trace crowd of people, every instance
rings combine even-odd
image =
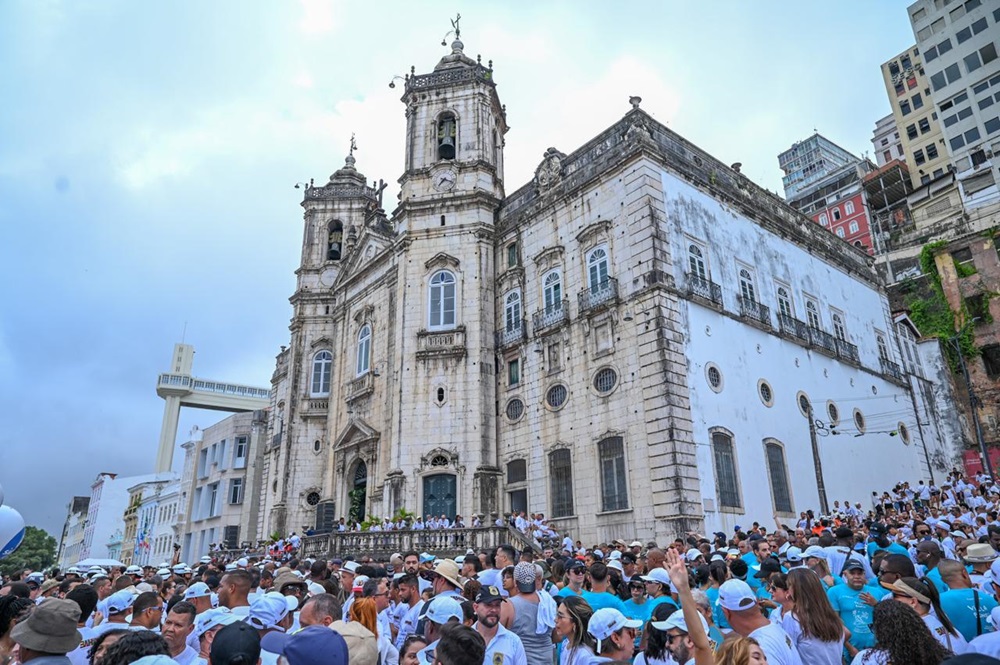
[[[519,550],[509,544],[452,558],[416,551],[395,554],[387,561],[375,561],[363,551],[341,558],[299,559],[297,541],[283,542],[278,556],[249,556],[230,561],[210,553],[195,564],[40,572],[24,571],[0,584],[0,665],[36,661],[33,665],[202,665],[322,665],[589,665],[599,663],[706,665],[922,665],[1000,663],[1000,486],[984,475],[968,478],[955,471],[941,485],[901,482],[887,492],[873,492],[870,506],[838,501],[824,514],[802,513],[797,521],[735,528],[732,533],[685,534],[668,543],[617,540],[587,548],[565,536],[548,548]]]

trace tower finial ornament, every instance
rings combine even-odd
[[[460,22],[461,16],[458,12],[455,19],[450,21],[453,28],[455,35],[456,39],[460,39]]]
[[[460,39],[460,24],[461,16],[458,12],[455,19],[451,19],[450,22],[452,26],[452,30],[448,31],[443,38],[441,43],[442,47],[447,45],[447,38],[454,33],[455,41],[453,47],[453,49],[457,43],[459,50],[463,45]]]
[[[350,141],[349,155],[353,156],[353,153],[357,148],[355,137],[355,133],[353,131],[352,133]]]

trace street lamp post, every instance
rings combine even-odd
[[[993,467],[985,446],[981,425],[978,413],[978,400],[975,395],[974,388],[971,382],[959,340],[969,327],[977,321],[978,317],[965,323],[958,333],[949,340],[954,346],[957,353],[962,373],[968,393],[976,437],[986,470],[990,477],[993,478]]]

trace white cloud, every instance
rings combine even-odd
[[[299,0],[303,11],[303,16],[299,23],[299,30],[305,35],[323,35],[332,32],[338,27],[337,20],[337,14],[340,8],[337,0]]]

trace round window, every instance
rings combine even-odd
[[[718,393],[722,391],[724,384],[723,376],[718,366],[713,363],[708,363],[706,366],[706,379],[710,387],[713,391]]]
[[[505,413],[509,421],[514,422],[518,421],[523,416],[525,408],[523,402],[518,398],[514,398],[507,402]]]
[[[308,493],[306,497],[306,502],[307,500],[308,505],[313,506],[317,505],[320,501],[320,494],[314,491]]]
[[[831,401],[827,403],[827,410],[831,425],[836,425],[839,421],[839,410],[837,406],[834,402]]]
[[[855,408],[854,413],[854,422],[858,432],[864,434],[866,427],[865,419],[861,411]]]
[[[900,422],[897,427],[897,431],[900,438],[904,444],[909,445],[911,442],[910,434],[907,427],[904,423]]]
[[[568,392],[566,386],[561,384],[555,384],[546,392],[546,402],[548,406],[554,409],[561,408],[565,403],[568,396]]]
[[[764,405],[769,407],[773,406],[773,391],[769,383],[762,379],[759,383],[758,387],[759,391],[759,396]]]
[[[804,416],[809,417],[811,410],[811,403],[807,395],[803,392],[799,392],[797,396],[797,403],[800,411]]]
[[[618,378],[617,372],[613,368],[607,367],[599,370],[595,375],[593,381],[593,386],[596,391],[603,395],[609,394],[616,386]]]

